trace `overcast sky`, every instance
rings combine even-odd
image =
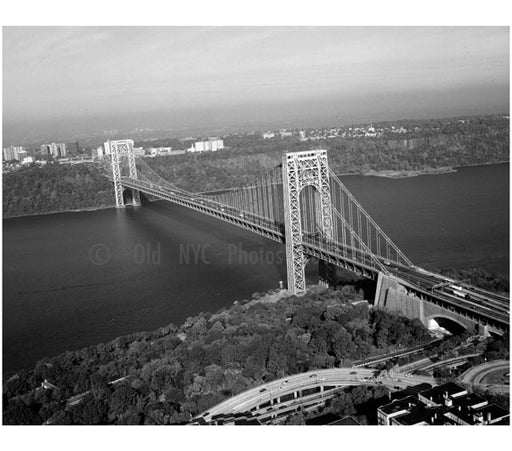
[[[30,127],[41,122],[56,129],[71,122],[94,123],[101,116],[105,130],[117,122],[108,118],[130,116],[134,126],[151,126],[151,118],[165,116],[169,122],[186,113],[188,122],[214,116],[226,121],[244,119],[257,123],[269,119],[296,120],[298,126],[308,125],[308,121],[345,122],[371,121],[388,118],[444,116],[454,114],[502,113],[509,110],[509,30],[505,27],[386,28],[330,27],[245,27],[6,27],[3,32],[3,97],[4,131],[8,136],[9,126]]]

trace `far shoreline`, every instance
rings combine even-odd
[[[453,167],[441,167],[439,168],[434,168],[418,170],[409,170],[397,171],[393,170],[371,171],[362,174],[360,175],[366,176],[370,176],[383,177],[393,179],[399,179],[415,177],[422,175],[435,175],[453,173],[458,171]]]
[[[40,216],[45,216],[64,213],[72,213],[89,212],[98,210],[102,210],[116,207],[114,204],[107,206],[96,206],[65,210],[61,210],[46,212],[34,213],[22,215],[7,216],[3,216],[2,219],[7,219],[24,218]]]

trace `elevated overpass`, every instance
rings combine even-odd
[[[216,415],[250,412],[257,419],[264,422],[286,416],[299,409],[306,410],[323,403],[334,396],[342,389],[356,385],[382,385],[387,387],[391,390],[399,390],[422,383],[437,385],[432,377],[420,376],[413,376],[407,377],[400,375],[392,377],[374,377],[375,370],[363,368],[337,368],[333,369],[316,370],[279,379],[246,391],[227,400],[211,408],[196,417],[196,422],[199,417],[210,423]]]

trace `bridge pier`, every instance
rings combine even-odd
[[[320,259],[318,264],[319,270],[319,284],[326,288],[330,286],[335,288],[337,285],[337,270],[336,266],[330,263],[326,262]]]
[[[140,195],[140,191],[131,189],[132,199],[132,205],[135,206],[140,206],[141,204]]]
[[[472,334],[478,334],[485,337],[489,336],[490,332],[500,332],[474,316],[462,314],[456,310],[450,309],[436,302],[433,294],[430,300],[428,294],[424,294],[420,293],[416,294],[410,292],[393,276],[379,272],[377,281],[377,285],[374,303],[376,307],[384,308],[391,311],[398,311],[408,318],[413,319],[419,319],[426,328],[432,328],[434,321],[440,325],[444,322],[451,325],[456,329],[464,329]]]
[[[490,335],[489,329],[488,325],[480,325],[479,330],[479,335],[485,338],[489,337]]]
[[[425,318],[425,308],[423,300],[408,294],[406,289],[401,285],[397,279],[380,271],[378,274],[374,305],[377,307],[384,308],[393,311],[399,311],[407,317],[411,319],[419,319],[428,328],[428,322]]]

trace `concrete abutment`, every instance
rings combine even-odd
[[[459,313],[450,311],[443,307],[420,297],[410,292],[401,284],[399,280],[393,276],[379,272],[377,282],[374,304],[377,307],[386,309],[392,311],[399,312],[410,319],[419,319],[425,327],[429,328],[432,324],[432,320],[441,319],[454,323],[472,334],[478,334],[486,336],[489,334],[489,326],[474,319],[469,318]]]

